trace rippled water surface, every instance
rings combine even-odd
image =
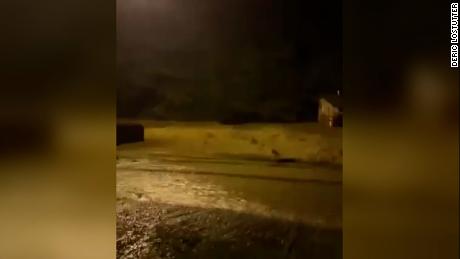
[[[166,156],[159,155],[140,159],[126,158],[120,158],[117,163],[117,196],[173,204],[207,208],[218,208],[260,215],[277,217],[294,220],[325,227],[341,227],[341,171],[337,168],[303,164],[279,165],[264,161],[249,161],[234,159],[201,158]]]

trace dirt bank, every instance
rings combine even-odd
[[[123,156],[125,150],[133,150],[129,147],[134,145],[139,154],[148,154],[154,152],[167,152],[179,155],[233,157],[233,158],[286,161],[297,161],[319,163],[328,163],[342,165],[342,133],[340,128],[328,128],[315,123],[275,124],[257,124],[227,125],[211,122],[193,122],[187,123],[177,122],[136,121],[144,125],[145,130],[144,134],[145,142],[138,144],[131,144],[118,148],[119,154]]]

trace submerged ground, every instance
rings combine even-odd
[[[327,129],[315,124],[258,124],[235,126],[221,125],[213,123],[173,123],[143,122],[145,126],[145,142],[118,146],[117,154],[117,258],[341,258],[341,133],[339,129]]]

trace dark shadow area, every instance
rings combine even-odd
[[[323,94],[335,94],[337,89],[341,89],[342,9],[340,1],[320,1],[314,2],[299,0],[280,1],[262,0],[231,0],[220,1],[204,0],[199,3],[172,0],[167,1],[145,1],[141,3],[129,1],[117,1],[117,46],[118,50],[117,83],[117,116],[123,118],[138,118],[160,120],[191,121],[218,121],[224,124],[241,124],[251,122],[294,122],[317,121],[318,99]]]
[[[9,157],[19,155],[20,156],[37,152],[47,153],[51,149],[54,143],[54,135],[53,137],[54,130],[49,121],[45,121],[38,119],[26,118],[22,120],[8,118],[0,123],[0,155]]]

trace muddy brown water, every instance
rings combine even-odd
[[[334,167],[303,164],[275,165],[262,161],[249,161],[234,159],[201,158],[165,156],[166,157],[120,158],[117,164],[117,187],[118,207],[127,215],[131,215],[139,221],[133,225],[151,226],[139,231],[145,240],[146,250],[133,258],[341,258],[341,195],[342,191],[340,170]],[[128,249],[128,244],[119,244],[119,258],[131,258],[123,255]],[[123,228],[125,220],[119,214],[118,225]],[[126,224],[125,229],[117,235],[122,236],[132,225]],[[143,211],[150,216],[144,217],[135,215]],[[125,205],[135,203],[134,207]]]

